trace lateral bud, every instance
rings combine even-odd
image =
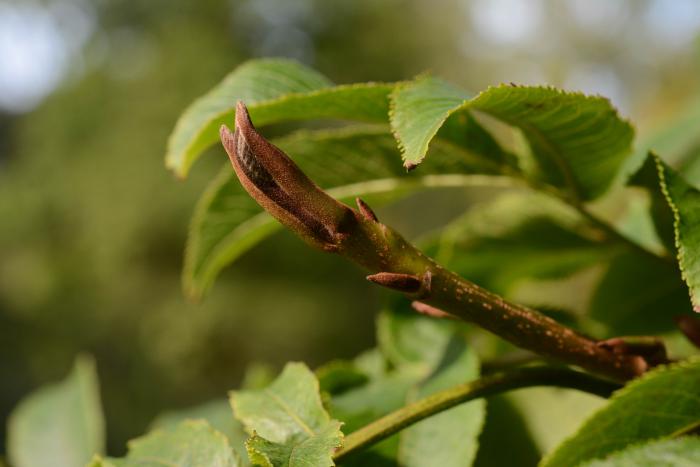
[[[419,313],[428,316],[441,319],[458,319],[455,316],[442,310],[422,302],[418,301],[413,301],[411,304],[412,308]]]
[[[417,275],[399,273],[383,272],[367,276],[368,280],[379,285],[404,293],[423,297],[429,295],[432,274],[428,271],[421,277]]]
[[[377,217],[373,210],[369,206],[366,202],[361,199],[358,196],[355,200],[358,207],[359,211],[365,219],[370,221],[379,222]]]
[[[628,337],[617,337],[597,342],[597,346],[605,349],[615,354],[641,357],[648,366],[652,367],[661,364],[667,363],[668,359],[666,349],[662,340],[656,337],[650,336],[632,336]]]

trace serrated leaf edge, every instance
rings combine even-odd
[[[293,100],[301,98],[313,98],[328,93],[357,89],[362,89],[379,88],[383,86],[391,86],[397,84],[389,82],[369,81],[371,82],[356,83],[335,85],[331,82],[328,86],[313,91],[288,93],[276,98],[254,101],[256,100],[246,102],[248,109],[252,113],[258,109],[263,107],[280,105]],[[172,171],[180,178],[185,178],[194,162],[194,156],[187,155],[197,138],[191,138],[186,148],[182,151],[185,155],[181,163],[178,163],[171,154],[175,152],[171,150],[173,136],[184,123],[181,123],[182,118],[179,118],[173,130],[168,139],[166,155],[166,167]],[[235,101],[230,107],[212,116],[202,125],[196,130],[195,134],[199,135],[210,125],[217,120],[225,117],[230,114],[233,126],[233,114],[235,111]],[[218,88],[218,85],[206,94],[193,102],[191,106],[200,100],[206,98]],[[230,73],[236,73],[237,69]],[[185,115],[186,109],[182,115]]]
[[[426,72],[416,76],[413,80],[397,82],[393,90],[389,95],[389,114],[388,116],[391,127],[391,132],[395,139],[401,154],[402,159],[407,170],[411,170],[419,165],[425,159],[431,143],[445,122],[450,116],[464,105],[470,99],[465,99],[462,103],[449,110],[444,117],[437,123],[435,131],[429,136],[425,144],[425,149],[421,148],[422,155],[418,161],[408,163],[406,159],[407,149],[403,141],[400,137],[397,129],[393,123],[396,115],[396,100],[400,92],[411,86],[415,85],[424,80],[433,79],[439,79]]]
[[[605,410],[618,399],[625,396],[629,393],[635,391],[638,385],[645,383],[647,379],[652,379],[662,374],[679,372],[700,365],[700,356],[694,356],[684,360],[669,364],[660,365],[638,377],[620,389],[614,392],[605,406],[591,414],[582,422],[579,428],[572,434],[559,443],[559,445],[543,457],[537,467],[548,467],[551,460],[561,447],[577,437],[591,420],[592,420],[601,412]],[[672,433],[667,436],[654,439],[662,439],[670,437]],[[610,455],[621,450],[617,450],[608,454]]]
[[[681,218],[679,210],[671,196],[666,177],[666,167],[662,159],[655,152],[649,151],[649,157],[652,157],[656,167],[661,191],[673,214],[674,222],[674,241],[677,252],[676,256],[681,274],[683,280],[688,287],[688,291],[691,303],[695,312],[700,312],[700,302],[693,294],[690,284],[690,279],[684,266],[686,258],[687,250],[680,240],[680,230]],[[692,185],[686,182],[691,189],[695,189]],[[681,178],[680,174],[676,175]]]

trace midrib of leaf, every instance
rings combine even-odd
[[[507,143],[476,117],[480,114],[504,125],[518,130],[526,139],[532,152],[515,150],[520,163],[532,159],[530,170],[518,170],[518,175],[527,179],[538,189],[545,183],[561,192],[558,196],[576,205],[600,195],[614,179],[610,174],[622,166],[623,157],[629,150],[629,142],[633,131],[629,123],[620,117],[610,103],[602,98],[562,91],[549,87],[526,87],[502,85],[488,88],[475,97],[445,110],[444,116],[431,109],[431,94],[438,94],[434,101],[441,102],[439,80],[419,79],[410,84],[399,87],[392,93],[392,128],[399,139],[407,163],[416,164],[423,160],[426,143],[435,137],[458,138],[454,142],[467,147],[474,146],[484,159],[501,158],[510,154]],[[460,140],[459,132],[471,132],[479,126],[486,134],[470,134],[471,140]],[[417,128],[409,122],[415,112],[415,119],[426,119],[425,128]],[[488,138],[494,139],[502,154],[495,153],[496,148],[489,147]],[[473,115],[476,121],[464,120],[463,115]]]
[[[309,435],[312,436],[316,435],[313,429],[312,429],[301,420],[286,403],[275,394],[268,389],[264,389],[264,393],[273,399],[284,411],[286,413]]]
[[[509,124],[518,126],[527,130],[528,134],[536,136],[538,141],[552,160],[558,167],[567,185],[569,192],[571,202],[576,205],[581,203],[580,189],[574,177],[570,166],[555,144],[549,140],[542,134],[540,130],[532,125],[524,123],[517,124],[509,121],[501,115],[491,114],[493,116]]]

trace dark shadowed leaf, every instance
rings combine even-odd
[[[624,388],[616,393],[607,405],[596,413],[581,427],[577,433],[565,441],[541,463],[543,467],[570,467],[592,459],[598,459],[631,445],[646,441],[669,436],[700,424],[700,398],[697,391],[700,386],[700,360],[693,359],[688,361],[657,369],[630,383]]]
[[[692,304],[695,309],[700,311],[700,257],[697,253],[700,243],[700,190],[690,184],[679,174],[654,154],[650,154],[641,169],[631,180],[633,184],[645,187],[649,190],[652,200],[652,215],[658,233],[670,249],[675,250],[682,277],[688,287]],[[673,246],[668,245],[671,241],[671,234],[673,234]],[[662,200],[665,200],[665,207]]]
[[[462,276],[499,293],[506,294],[521,281],[537,279],[553,279],[565,277],[590,266],[607,261],[621,250],[619,245],[601,241],[599,232],[589,226],[576,210],[556,199],[529,190],[509,192],[474,206],[464,215],[447,226],[429,248],[439,262]],[[543,295],[542,304],[547,301]]]
[[[649,256],[632,253],[624,253],[612,259],[595,290],[590,303],[589,316],[597,321],[606,325],[608,336],[620,335],[653,334],[675,329],[674,316],[692,312],[688,297],[687,288],[683,282],[677,265]]]

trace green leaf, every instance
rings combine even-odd
[[[674,317],[680,314],[692,312],[688,297],[687,288],[683,282],[677,265],[650,256],[627,252],[613,258],[594,291],[590,303],[588,316],[606,326],[608,336],[625,335],[656,334],[676,329]]]
[[[643,466],[666,467],[693,466],[700,465],[700,438],[693,436],[667,440],[660,440],[632,447],[616,453],[603,460],[597,460],[583,464],[581,467],[636,467]]]
[[[315,373],[319,381],[320,391],[332,394],[341,393],[364,384],[369,380],[369,376],[352,362],[338,360],[334,360],[316,369]]]
[[[607,400],[584,392],[559,388],[543,387],[531,387],[521,390],[509,392],[503,396],[516,410],[522,416],[528,432],[534,443],[542,454],[550,452],[565,439],[574,434],[584,421],[594,412],[604,406]]]
[[[428,465],[438,465],[442,467],[466,467],[471,466],[478,448],[478,440],[485,418],[485,400],[476,400],[458,406],[421,421],[401,432],[398,457],[401,465],[421,467]],[[429,377],[420,383],[412,392],[409,401],[414,401],[450,387],[476,379],[479,375],[479,365],[474,352],[467,348],[463,339],[454,338],[444,353],[443,358]]]
[[[500,467],[510,465],[514,459],[518,459],[518,466],[523,467],[531,467],[536,466],[541,457],[540,451],[533,440],[526,423],[526,419],[520,411],[503,395],[488,397],[485,423],[479,438],[479,448],[473,466],[478,467]],[[505,445],[509,449],[504,449]]]
[[[700,359],[692,359],[681,363],[654,370],[628,384],[625,388],[617,392],[606,406],[591,417],[576,434],[564,442],[541,463],[543,467],[574,466],[588,460],[597,459],[636,443],[673,435],[700,423],[700,400],[697,390],[700,385]]]
[[[551,185],[563,191],[573,200],[590,200],[600,195],[609,187],[631,149],[633,130],[629,124],[620,118],[607,99],[570,93],[547,87],[524,87],[503,85],[490,88],[460,105],[457,96],[461,96],[452,87],[436,80],[423,78],[401,87],[393,95],[391,120],[394,131],[400,141],[407,164],[414,165],[421,161],[425,154],[428,142],[440,127],[439,135],[459,144],[487,160],[509,164],[501,169],[505,172],[518,173],[532,183]],[[484,134],[479,134],[474,128],[477,124],[486,129],[507,154],[514,153],[518,160],[509,160],[502,152],[494,151]]]
[[[391,369],[381,374],[376,374],[364,385],[333,396],[329,404],[332,414],[345,422],[345,432],[350,433],[411,402],[451,386],[475,379],[479,374],[478,362],[474,353],[467,347],[460,327],[448,322],[442,322],[419,315],[411,310],[409,301],[401,299],[382,313],[378,320],[378,339],[380,348],[391,365]],[[401,465],[438,465],[451,466],[471,465],[478,446],[477,439],[485,416],[484,401],[475,401],[451,409],[421,422],[385,440],[366,451],[352,456],[350,465],[393,465],[397,462]]]
[[[77,358],[72,371],[62,382],[46,386],[27,396],[15,409],[10,416],[8,424],[8,459],[14,467],[73,467],[86,464],[95,453],[101,453],[104,448],[104,423],[100,400],[97,376],[92,358],[83,356]]]
[[[695,253],[700,244],[700,190],[688,183],[684,178],[671,168],[654,153],[650,153],[641,168],[630,180],[631,185],[644,187],[650,192],[652,210],[651,214],[658,234],[669,249],[676,251],[681,274],[689,290],[691,302],[695,311],[700,311],[700,257]]]
[[[200,419],[204,420],[214,429],[226,436],[231,446],[238,452],[243,452],[245,449],[245,442],[248,436],[243,429],[242,424],[235,419],[229,403],[226,399],[212,401],[192,407],[175,411],[166,412],[158,416],[151,424],[151,430],[162,429],[174,429],[182,422],[188,420],[196,420]]]
[[[235,415],[253,435],[246,444],[251,463],[269,466],[333,466],[332,454],[334,449],[340,446],[342,441],[341,423],[331,419],[321,403],[318,382],[313,374],[305,365],[298,363],[289,363],[280,376],[267,388],[257,391],[234,391],[231,396],[231,402]]]
[[[436,320],[420,316],[411,309],[406,309],[405,300],[396,300],[397,304],[380,314],[377,321],[377,337],[380,348],[389,362],[400,371],[416,374],[421,378],[425,377],[439,365],[448,347],[454,328],[450,322]]]
[[[508,179],[464,174],[464,172],[487,172],[472,159],[439,144],[433,147],[436,157],[424,165],[420,175],[408,174],[397,164],[398,151],[392,137],[382,129],[363,127],[337,130],[303,131],[273,142],[294,159],[309,176],[332,195],[346,201],[358,196],[370,196],[367,201],[378,201],[434,186],[483,186],[491,184],[502,185],[511,183]],[[264,238],[279,228],[279,224],[260,208],[241,187],[230,166],[226,164],[222,171],[203,194],[193,216],[186,250],[183,280],[185,290],[191,297],[200,297],[212,284],[219,271]]]
[[[391,111],[390,116],[392,129],[402,150],[402,156],[407,166],[415,166],[421,162],[428,150],[428,145],[447,118],[453,111],[463,105],[468,96],[466,92],[457,88],[442,80],[430,77],[423,77],[414,82],[399,86],[391,93]]]
[[[651,217],[656,235],[668,252],[675,252],[674,215],[660,187],[659,172],[657,166],[656,159],[652,156],[648,154],[643,164],[636,173],[633,174],[628,181],[628,185],[635,187],[639,187],[647,191],[648,195],[648,208],[646,214],[647,218]]]
[[[674,220],[675,242],[678,260],[682,276],[689,288],[691,300],[695,311],[700,311],[700,256],[696,253],[700,245],[700,191],[686,182],[681,176],[668,166],[655,155],[661,189],[673,213]]]
[[[298,120],[323,119],[346,119],[371,122],[386,122],[388,111],[388,95],[395,85],[378,83],[332,86],[331,82],[319,73],[293,61],[281,59],[259,59],[246,62],[231,73],[217,86],[193,103],[180,117],[169,139],[165,165],[182,177],[186,176],[191,166],[203,151],[219,140],[219,128],[222,124],[233,125],[236,101],[243,100],[247,105],[253,120],[258,127],[275,122]]]
[[[237,467],[241,465],[238,457],[229,444],[226,436],[214,429],[205,420],[187,420],[177,425],[154,431],[142,437],[129,442],[129,452],[125,458],[95,458],[89,467],[197,467],[206,466],[229,467]]]
[[[554,198],[530,190],[508,192],[475,205],[465,214],[448,225],[428,249],[428,253],[434,255],[438,261],[446,267],[493,291],[508,296],[512,290],[522,282],[527,281],[563,278],[583,269],[608,260],[621,251],[619,246],[599,241],[599,232],[590,227],[575,209]],[[543,293],[539,305],[546,304],[548,297]]]
[[[311,436],[296,436],[283,444],[271,442],[255,434],[250,438],[246,444],[250,459],[254,464],[266,467],[323,466],[330,466],[335,465],[331,457],[334,450],[340,446],[342,435],[340,429],[341,423],[337,421],[330,421]]]

